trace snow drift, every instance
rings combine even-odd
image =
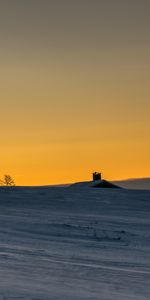
[[[5,300],[11,299],[26,300],[73,300],[77,299],[108,300],[148,300],[150,293],[150,191],[142,191],[118,189],[104,189],[70,188],[19,188],[15,187],[9,188],[0,187],[0,299]]]

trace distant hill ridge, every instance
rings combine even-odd
[[[113,181],[111,182],[122,187],[132,189],[145,189],[150,190],[150,178],[130,178],[132,179],[120,180]]]
[[[147,178],[132,178],[121,180],[117,180],[109,181],[112,183],[118,186],[129,189],[139,189],[150,190],[150,179],[149,177]],[[80,182],[81,186],[86,185],[91,182],[86,181],[84,182]],[[57,186],[62,186],[66,187],[72,185],[71,183],[69,184],[59,185]]]

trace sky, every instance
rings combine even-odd
[[[101,171],[106,179],[116,179],[146,177],[150,177],[150,54],[150,0],[12,0],[0,0],[0,126],[1,130],[0,143],[1,158],[0,169],[0,178],[5,174],[11,174],[18,185],[42,185],[73,182],[83,180],[90,180],[92,171]]]

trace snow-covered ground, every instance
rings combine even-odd
[[[124,188],[133,189],[141,189],[150,190],[150,178],[139,178],[135,179],[131,179],[116,181],[111,182],[113,183],[120,186]]]
[[[80,188],[47,187],[35,188],[8,188],[0,187],[0,300],[57,300],[86,300],[150,300],[150,191],[122,190],[118,189],[114,190],[88,188],[84,189]]]

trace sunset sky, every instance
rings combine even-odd
[[[1,130],[0,141],[1,158],[0,167],[0,178],[5,174],[11,174],[18,185],[39,185],[71,182],[90,179],[92,171],[102,171],[106,179],[117,179],[143,177],[150,177],[150,0],[0,0],[0,126]]]

